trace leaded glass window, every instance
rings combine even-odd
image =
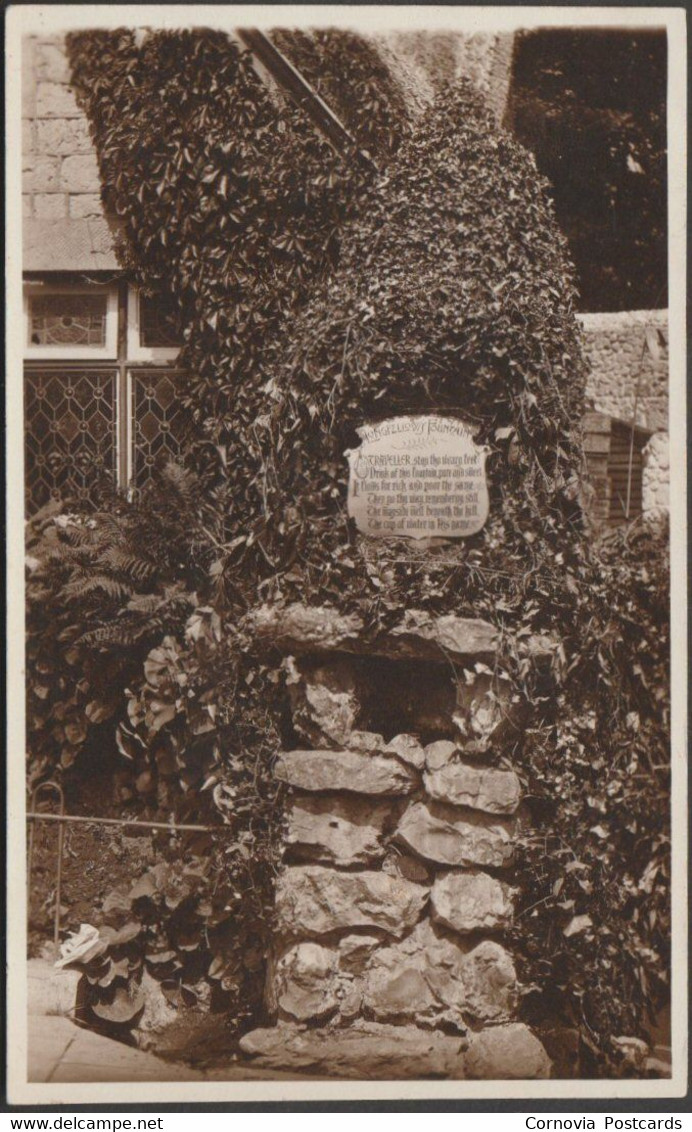
[[[141,346],[154,349],[163,348],[180,348],[182,341],[179,329],[177,305],[170,296],[161,295],[149,296],[140,293],[138,297],[139,307],[139,330]]]
[[[52,499],[92,501],[104,476],[115,478],[117,451],[117,396],[118,374],[116,369],[61,369],[57,371],[28,371],[25,377],[25,485],[27,513],[33,513]]]
[[[74,294],[56,292],[45,294],[39,293],[29,296],[29,346],[73,346],[106,347],[107,304],[107,295],[103,293],[80,293]]]
[[[166,459],[178,457],[190,423],[189,415],[181,405],[182,372],[172,370],[157,370],[152,368],[130,370],[132,437],[132,461],[131,484],[136,489],[141,489],[151,478],[154,468],[161,465]]]
[[[61,284],[48,279],[28,282],[25,292],[25,332],[26,362],[24,382],[25,430],[25,485],[27,514],[33,514],[53,498],[68,505],[75,503],[97,504],[107,484],[129,492],[142,489],[165,459],[179,458],[189,425],[189,414],[182,409],[182,373],[175,365],[180,343],[175,316],[170,301],[158,298],[141,300],[136,290],[121,283],[90,284],[85,281]]]

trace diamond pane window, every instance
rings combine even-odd
[[[154,369],[139,369],[130,371],[132,415],[132,485],[139,490],[151,479],[154,469],[169,459],[178,457],[190,423],[189,415],[180,404],[183,375],[181,371]]]
[[[147,296],[140,293],[138,297],[139,307],[139,329],[141,346],[148,348],[165,348],[178,349],[182,344],[178,321],[178,307],[170,296],[163,295]]]
[[[28,371],[25,376],[25,489],[27,514],[34,513],[52,499],[86,502],[95,500],[99,485],[106,476],[113,482],[116,475],[117,371],[113,369],[62,369],[58,371]]]
[[[106,347],[107,294],[82,293],[76,294],[52,293],[48,294],[35,294],[30,297],[29,330],[29,346],[73,346]]]

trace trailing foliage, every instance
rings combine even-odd
[[[524,896],[513,933],[528,992],[525,1004],[528,1018],[538,1021],[559,1017],[578,1028],[600,1076],[618,1072],[621,1066],[609,1038],[628,1033],[645,1037],[656,1010],[668,1000],[670,959],[670,729],[669,546],[667,524],[639,523],[599,541],[588,592],[581,592],[574,616],[590,629],[582,632],[582,654],[571,661],[572,672],[555,689],[551,703],[541,703],[536,724],[528,731],[521,755],[529,806],[538,828],[524,842],[517,872]]]
[[[530,843],[516,876],[539,906],[523,910],[516,942],[528,979],[559,989],[550,1003],[526,996],[532,1012],[576,1022],[593,1046],[605,1050],[612,1029],[629,1032],[656,1001],[665,973],[666,905],[644,908],[650,876],[663,876],[667,814],[665,771],[643,761],[655,745],[665,765],[665,661],[659,648],[662,611],[658,576],[634,554],[597,558],[589,544],[579,504],[581,461],[579,434],[584,378],[571,271],[543,182],[526,150],[495,125],[468,86],[452,89],[413,127],[405,122],[393,88],[382,82],[374,125],[365,111],[374,97],[368,82],[352,87],[349,126],[378,159],[380,176],[369,178],[315,135],[299,111],[272,100],[236,45],[218,32],[156,33],[139,42],[130,31],[72,36],[71,54],[94,131],[107,205],[123,219],[126,260],[140,284],[168,286],[180,303],[198,440],[190,455],[201,484],[155,575],[132,561],[129,509],[118,518],[122,541],[108,542],[106,517],[74,552],[43,595],[44,609],[65,612],[85,667],[118,654],[116,625],[147,624],[162,599],[167,620],[139,654],[125,650],[142,675],[127,674],[127,716],[118,718],[121,751],[143,757],[170,811],[175,781],[185,813],[206,794],[233,831],[218,883],[238,964],[251,937],[265,947],[280,803],[271,784],[271,760],[285,734],[278,671],[252,660],[241,616],[259,600],[308,600],[359,612],[375,630],[412,608],[487,617],[502,631],[514,691],[533,708],[529,728],[496,754],[522,766],[541,841]],[[354,446],[362,422],[410,410],[459,414],[473,423],[490,453],[491,516],[480,533],[446,549],[358,539],[345,513],[346,448]],[[367,48],[355,38],[290,36],[283,43],[338,96],[337,66],[354,75],[369,67]],[[233,974],[244,1011],[253,1009],[248,980]],[[61,750],[67,734],[56,731],[42,767]],[[36,728],[39,751],[54,721],[46,716]],[[531,645],[539,637],[551,662],[540,664]]]
[[[108,511],[63,514],[55,503],[32,519],[27,536],[29,788],[48,777],[80,782],[103,763],[103,754],[117,751],[130,774],[118,774],[124,817],[209,825],[210,833],[184,833],[159,863],[121,890],[114,887],[100,910],[90,916],[100,929],[100,943],[83,959],[90,982],[89,1005],[96,1019],[117,1026],[131,1025],[142,1009],[139,987],[144,970],[159,978],[169,1002],[225,1010],[240,1024],[252,1016],[262,993],[262,966],[269,939],[272,885],[277,863],[277,829],[280,822],[279,788],[271,774],[272,757],[280,743],[270,705],[277,674],[249,664],[230,624],[222,634],[218,610],[227,607],[228,598],[218,566],[216,538],[204,522],[202,496],[194,475],[171,463],[136,503],[114,498]]]

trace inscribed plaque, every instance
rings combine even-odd
[[[409,537],[415,539],[468,537],[479,531],[487,520],[489,504],[485,465],[488,450],[474,441],[471,427],[461,420],[430,415],[392,418],[376,424],[363,426],[357,430],[362,442],[358,448],[345,452],[349,462],[348,512],[362,533],[375,537]]]

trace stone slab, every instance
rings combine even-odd
[[[340,872],[319,866],[288,867],[278,879],[276,893],[276,911],[280,931],[289,937],[298,939],[358,928],[377,928],[398,939],[417,922],[427,901],[429,889],[399,878],[376,872]]]
[[[360,447],[345,452],[349,465],[347,509],[358,530],[371,538],[410,538],[416,540],[459,538],[471,536],[482,528],[488,518],[489,500],[485,462],[490,449],[476,443],[472,425],[459,419],[430,414],[423,416],[400,416],[362,426],[356,430],[361,440]]]
[[[443,865],[462,867],[472,866],[503,867],[511,862],[513,851],[513,825],[511,821],[496,819],[492,820],[472,810],[463,811],[434,802],[428,804],[420,802],[407,807],[398,825],[395,836],[397,840],[425,859]]]
[[[337,1010],[337,958],[336,951],[313,942],[303,942],[288,949],[277,962],[275,984],[277,1003],[282,1013],[300,1021],[311,1019],[323,1019]]]
[[[30,959],[27,964],[28,982],[28,1010],[30,1015],[47,1015],[68,1016],[73,1014],[77,1005],[78,986],[82,977],[82,972],[72,968],[55,968],[52,962],[42,959]]]
[[[385,852],[382,837],[392,809],[387,803],[373,803],[351,796],[332,795],[327,797],[306,795],[294,798],[287,807],[285,844],[294,854],[306,859],[344,866],[359,864],[368,864],[381,859]]]
[[[128,1082],[153,1081],[203,1080],[203,1075],[177,1063],[167,1063],[152,1055],[110,1039],[85,1028],[79,1028],[67,1019],[58,1017],[41,1017],[34,1015],[30,1017],[28,1039],[28,1080],[32,1082],[48,1081],[52,1083],[116,1081]]]
[[[363,996],[366,1009],[379,1021],[433,1025],[445,1024],[463,1032],[469,1022],[509,1020],[516,1005],[517,989],[516,973],[510,955],[499,945],[489,940],[471,948],[442,934],[427,920],[422,920],[406,939],[374,951],[364,973]]]
[[[280,754],[275,765],[275,774],[278,779],[301,790],[318,792],[331,791],[345,791],[358,794],[373,795],[406,795],[412,793],[419,784],[419,778],[412,768],[402,763],[395,757],[349,750],[298,750]]]
[[[333,651],[388,657],[392,659],[407,658],[447,662],[449,657],[494,656],[499,648],[499,635],[494,626],[485,620],[464,618],[451,614],[437,617],[420,610],[408,610],[403,620],[386,633],[371,637],[366,634],[364,621],[356,614],[344,615],[326,606],[309,607],[297,602],[283,606],[266,604],[251,611],[245,618],[242,627],[260,647],[277,648],[288,654]]]
[[[424,776],[424,785],[429,796],[438,801],[452,805],[469,807],[493,814],[513,814],[521,801],[521,782],[514,771],[474,766],[461,762],[452,761],[436,770],[428,771]]]
[[[526,1025],[518,1022],[505,1025],[489,1027],[473,1035],[465,1059],[466,1075],[471,1079],[494,1080],[521,1080],[546,1079],[551,1076],[552,1064],[541,1043]]]
[[[431,890],[431,917],[439,924],[462,934],[477,932],[494,932],[504,930],[511,925],[513,917],[512,891],[509,886],[481,871],[469,870],[462,872],[451,872],[436,878]]]
[[[259,1029],[246,1034],[240,1041],[241,1050],[261,1067],[317,1073],[332,1077],[361,1080],[386,1079],[452,1078],[463,1075],[464,1039],[411,1026],[393,1026],[358,1021],[350,1027],[334,1030],[323,1028],[305,1030],[290,1024],[282,1024],[270,1029]]]

